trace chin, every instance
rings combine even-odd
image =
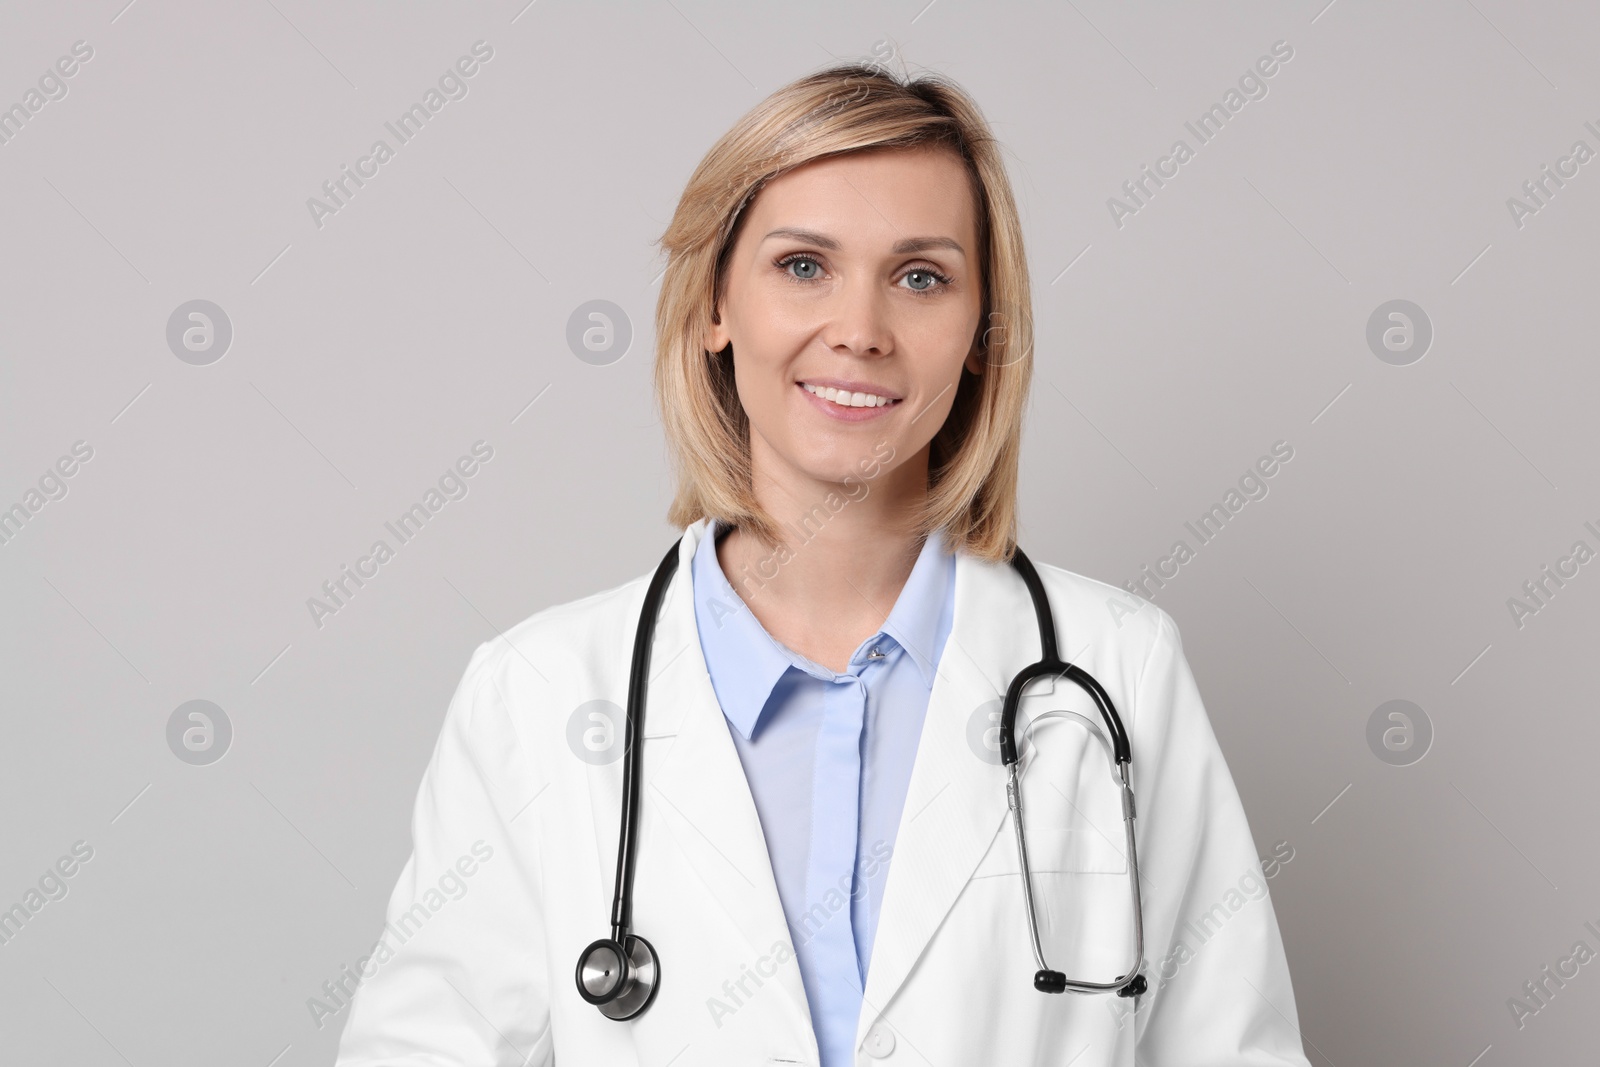
[[[889,470],[896,450],[886,439],[876,438],[857,446],[830,450],[828,454],[804,457],[792,465],[807,477],[817,482],[843,486],[841,491],[855,497],[864,496],[870,484],[880,481]]]

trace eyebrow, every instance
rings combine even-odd
[[[932,249],[949,249],[965,256],[965,251],[959,242],[949,237],[929,237],[905,238],[895,244],[891,250],[892,254],[910,254]],[[762,240],[768,240],[779,237],[785,237],[808,243],[833,251],[839,250],[841,246],[835,239],[818,232],[795,228],[780,228],[769,232]]]

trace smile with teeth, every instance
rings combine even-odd
[[[809,383],[800,383],[808,392],[839,405],[849,407],[870,407],[883,406],[896,402],[891,398],[868,393],[858,392],[853,393],[826,386],[815,386]]]

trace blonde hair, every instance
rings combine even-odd
[[[875,149],[918,148],[954,150],[966,165],[976,205],[983,313],[974,343],[986,364],[979,376],[963,367],[951,411],[930,444],[928,495],[915,520],[918,534],[942,530],[948,547],[994,561],[1008,561],[1016,542],[1016,491],[1022,420],[1032,372],[1031,292],[1018,214],[997,143],[974,100],[938,74],[903,82],[875,65],[847,64],[812,73],[778,90],[751,110],[711,148],[691,176],[659,245],[669,256],[656,311],[655,391],[678,479],[668,521],[682,528],[706,516],[747,529],[770,547],[784,542],[783,528],[759,507],[752,488],[749,424],[735,388],[731,345],[715,355],[702,346],[720,294],[722,272],[750,203],[768,181],[809,161]]]

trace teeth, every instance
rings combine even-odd
[[[801,383],[807,391],[842,406],[861,407],[870,407],[883,406],[892,402],[890,398],[863,392],[848,392],[829,387],[821,387],[806,383]]]

